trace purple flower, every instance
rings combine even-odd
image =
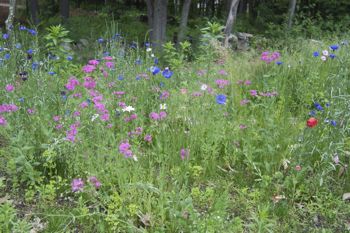
[[[88,179],[90,183],[92,183],[96,189],[99,189],[101,186],[101,182],[94,176],[90,176],[92,177],[88,177],[90,178]]]
[[[218,87],[221,88],[221,89],[230,84],[230,82],[231,81],[227,80],[220,79],[215,81]]]
[[[149,143],[152,142],[152,136],[148,134],[146,136],[145,134],[144,140]]]
[[[249,91],[251,96],[256,97],[258,95],[257,90],[251,90]]]
[[[97,68],[95,66],[91,65],[87,65],[83,66],[83,69],[82,69],[84,73],[91,73]]]
[[[7,84],[5,88],[7,92],[11,92],[14,91],[14,86],[10,84],[8,84],[8,86]]]
[[[74,192],[83,191],[84,185],[84,181],[80,178],[76,178],[78,179],[73,179],[71,183],[72,192]]]
[[[167,99],[170,95],[168,91],[163,91],[160,96],[160,99],[163,100]]]
[[[172,77],[173,73],[174,72],[169,69],[169,68],[165,68],[163,72],[162,73],[163,77],[167,78],[168,79]]]
[[[152,112],[149,114],[149,117],[153,120],[159,120],[160,118],[158,113]]]
[[[182,148],[180,151],[180,155],[182,160],[183,160],[189,157],[189,149]]]
[[[0,124],[1,126],[5,126],[7,123],[6,119],[1,115],[0,116]]]
[[[87,89],[94,89],[96,87],[96,83],[93,79],[92,77],[85,77],[84,80],[85,80],[83,85],[85,85],[83,86]]]
[[[120,143],[119,148],[119,152],[124,155],[124,156],[128,158],[128,157],[132,157],[133,155],[131,149],[131,145],[126,141],[124,141]]]

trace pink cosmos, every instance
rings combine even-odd
[[[7,84],[5,88],[7,92],[11,92],[14,91],[14,86],[10,84],[8,84],[8,86]]]
[[[95,66],[91,65],[84,65],[82,69],[84,73],[91,73],[97,68]]]
[[[295,168],[296,171],[301,171],[302,167],[300,165],[296,165]]]
[[[73,114],[74,117],[77,117],[81,115],[82,114],[78,111],[75,111]]]
[[[126,106],[125,102],[119,102],[118,105],[119,107],[123,108],[127,107]]]
[[[63,128],[63,125],[61,124],[59,124],[54,127],[58,130],[59,130]]]
[[[76,88],[74,87],[80,84],[78,80],[74,77],[72,77],[67,81],[69,82],[65,85],[66,89],[70,90],[68,91],[72,91]]]
[[[35,110],[29,108],[28,110],[27,108],[27,112],[30,116],[31,115],[35,113]]]

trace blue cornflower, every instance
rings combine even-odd
[[[317,102],[316,103],[315,101],[314,106],[318,111],[323,111],[323,107]]]
[[[150,67],[150,71],[151,71],[153,75],[155,75],[159,73],[161,71],[159,67],[155,66],[151,66],[153,67]]]
[[[159,85],[160,87],[164,87],[166,85],[162,82],[160,82]]]
[[[340,47],[337,45],[331,45],[330,48],[331,50],[335,51]]]
[[[137,43],[133,41],[132,43],[131,41],[130,48],[132,49],[136,49],[137,47]]]
[[[69,61],[72,61],[73,59],[73,57],[71,56],[67,56],[67,58],[65,58]]]
[[[330,103],[326,103],[326,107],[330,107]]]
[[[103,53],[103,56],[109,56],[110,54],[111,53],[107,51]]]
[[[154,59],[154,64],[158,65],[159,63],[159,59],[157,58]]]
[[[0,47],[0,51],[1,53],[4,49],[5,48]]]
[[[315,116],[316,114],[317,113],[313,110],[309,112],[310,117],[311,116]]]
[[[5,33],[4,35],[3,33],[3,39],[5,39],[5,40],[9,39],[9,34]]]
[[[147,48],[151,46],[151,43],[147,42],[145,42],[145,47]]]
[[[90,105],[91,104],[91,100],[89,99],[87,99],[86,102]]]
[[[40,63],[34,62],[32,64],[32,69],[35,70],[38,68],[39,64]]]
[[[136,78],[134,78],[138,81],[142,79],[141,78],[140,76],[136,76]]]
[[[7,60],[9,60],[11,56],[8,52],[7,54],[5,54],[4,58]]]
[[[172,74],[173,76],[173,70],[172,72],[169,68],[165,68],[162,73],[163,77],[167,78],[167,79],[171,78]]]
[[[119,81],[123,80],[124,80],[124,79],[123,75],[119,75],[118,78],[118,80],[121,80]]]
[[[18,49],[21,49],[22,45],[20,43],[16,43],[15,47]]]
[[[32,49],[28,49],[27,52],[27,54],[32,55],[33,54],[33,50]]]
[[[97,41],[99,42],[97,43],[101,43],[100,44],[104,42],[104,39],[103,38],[99,38]]]
[[[17,100],[22,103],[24,102],[24,98],[22,97]]]
[[[48,74],[50,75],[54,75],[57,74],[53,71],[49,71]]]
[[[136,59],[135,64],[137,65],[141,65],[142,63],[141,59]]]
[[[220,94],[218,95],[216,95],[216,102],[221,105],[227,104],[226,103],[226,95]]]
[[[335,54],[331,54],[328,56],[332,59],[333,59],[337,56]]]
[[[282,65],[284,63],[281,61],[277,61],[276,64],[278,65]]]
[[[332,126],[336,126],[337,124],[335,120],[331,120],[330,123]]]
[[[37,35],[37,31],[33,29],[28,29],[27,31],[33,36]]]
[[[19,30],[23,31],[28,29],[24,26],[22,25],[20,25],[19,28]]]
[[[319,56],[319,52],[317,51],[316,50],[313,54],[314,57],[318,57]]]

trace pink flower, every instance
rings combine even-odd
[[[83,191],[84,185],[84,181],[80,178],[76,179],[73,179],[71,183],[71,187],[73,192]]]
[[[189,157],[189,150],[187,149],[182,148],[180,151],[180,155],[182,160],[183,160]]]
[[[95,59],[91,60],[90,61],[89,59],[88,64],[91,65],[95,66],[99,64],[99,61]]]
[[[59,130],[63,128],[63,125],[61,124],[59,124],[54,127],[58,130]]]
[[[7,92],[11,92],[14,91],[14,86],[10,84],[8,84],[8,86],[7,84],[5,88]]]
[[[167,113],[163,111],[162,110],[159,114],[159,117],[160,119],[164,119],[167,115]]]
[[[112,61],[113,59],[113,57],[109,56],[105,56],[103,59],[107,61]]]
[[[296,171],[301,171],[302,167],[300,165],[296,165],[295,168]]]
[[[149,115],[149,117],[153,120],[159,120],[160,118],[159,114],[154,112],[151,112]]]
[[[1,115],[0,116],[0,124],[1,126],[5,126],[7,123],[6,119]]]
[[[228,75],[228,73],[224,70],[220,70],[217,72],[221,75]]]
[[[132,154],[133,156],[131,149],[131,145],[127,142],[129,141],[124,141],[120,143],[119,148],[119,152],[122,154],[126,157],[132,157]]]
[[[35,110],[29,108],[28,110],[27,108],[27,112],[30,116],[31,115],[35,113]]]
[[[247,80],[243,83],[247,86],[251,85],[251,81],[249,80]]]
[[[97,68],[95,66],[91,65],[84,65],[82,69],[84,73],[91,73]]]
[[[144,140],[149,143],[152,142],[152,136],[148,134],[146,136],[145,134]]]
[[[72,91],[76,88],[74,87],[80,84],[78,80],[74,77],[71,77],[68,81],[68,82],[65,86],[67,90]]]
[[[106,113],[101,116],[100,117],[101,120],[104,121],[109,121],[110,115],[107,113]]]
[[[117,91],[112,93],[118,97],[116,98],[120,98],[126,93],[124,91]]]
[[[247,128],[247,126],[243,124],[240,124],[239,128],[242,130]]]
[[[181,88],[183,89],[180,89],[181,94],[187,94],[187,89],[185,88]]]
[[[114,68],[115,65],[114,62],[106,62],[105,64],[107,68],[111,69]]]
[[[256,97],[258,95],[257,90],[251,90],[249,91],[251,96]]]
[[[88,179],[90,183],[92,183],[96,189],[99,189],[101,186],[101,182],[94,176],[90,176],[92,177],[88,177],[90,178]]]
[[[80,108],[84,109],[85,108],[89,106],[87,105],[89,105],[87,101],[85,101],[80,104]]]
[[[166,100],[165,99],[169,98],[170,95],[168,91],[163,91],[160,96],[161,101],[162,100]]]
[[[76,117],[80,116],[81,113],[79,111],[75,111],[73,114],[74,117]]]
[[[84,83],[84,87],[88,89],[94,89],[96,87],[96,83],[93,79],[92,77],[85,77],[84,80],[85,80]]]
[[[218,87],[221,88],[221,89],[230,84],[230,81],[228,80],[220,79],[215,81]]]
[[[53,119],[56,123],[57,122],[61,120],[61,117],[57,115],[53,117]]]
[[[244,99],[240,101],[240,105],[243,106],[249,103],[251,101],[247,99]]]

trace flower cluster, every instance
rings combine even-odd
[[[279,59],[280,57],[280,53],[278,52],[272,52],[266,51],[261,54],[261,58],[260,59],[266,63],[268,64]]]

